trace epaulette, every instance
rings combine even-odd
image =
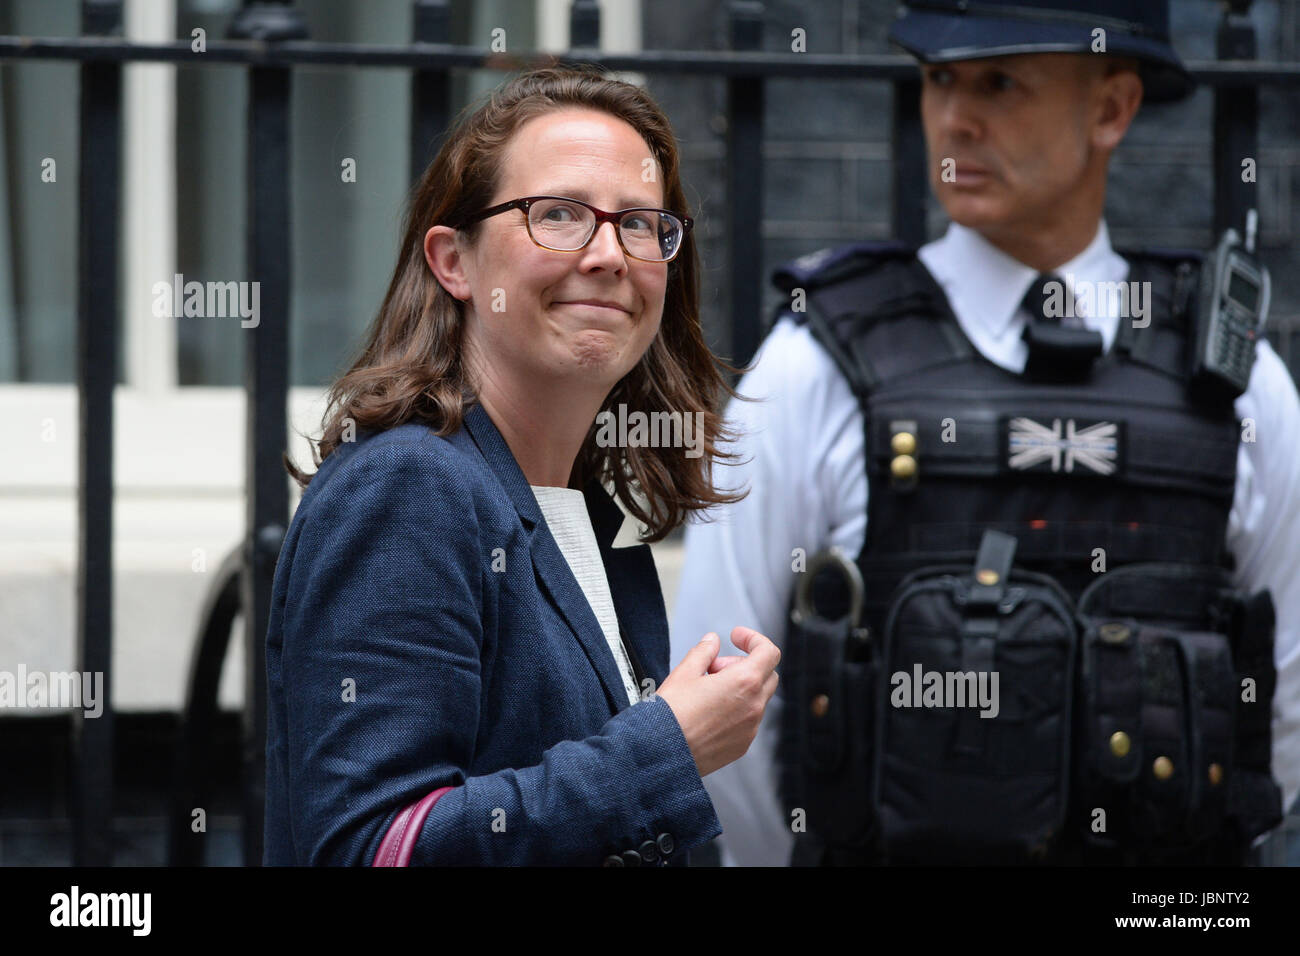
[[[1173,283],[1168,293],[1170,301],[1172,317],[1179,321],[1194,317],[1201,270],[1206,260],[1206,252],[1202,250],[1177,248],[1140,248],[1131,250],[1117,250],[1130,264],[1133,271],[1144,272],[1146,263],[1158,264],[1162,267],[1173,270]]]
[[[856,243],[822,249],[782,264],[773,272],[772,281],[777,288],[788,293],[797,288],[808,290],[829,284],[847,276],[856,274],[883,261],[913,256],[917,249],[913,246],[896,239]]]

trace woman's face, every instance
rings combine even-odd
[[[519,382],[549,385],[561,380],[609,389],[637,364],[657,333],[663,312],[668,264],[626,257],[611,223],[600,223],[588,246],[576,252],[550,251],[531,241],[523,212],[511,210],[483,220],[473,244],[463,245],[463,266],[469,294],[469,334],[480,374],[496,377],[510,374]],[[547,195],[578,199],[607,211],[644,206],[664,206],[658,168],[646,143],[629,124],[600,111],[574,108],[545,114],[525,122],[506,145],[499,184],[489,206],[525,197]]]

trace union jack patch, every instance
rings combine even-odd
[[[1117,422],[1068,418],[1054,418],[1045,423],[1021,416],[1003,419],[1005,463],[1012,470],[1077,475],[1114,476],[1121,469],[1122,423]]]

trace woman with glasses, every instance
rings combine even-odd
[[[670,675],[665,611],[647,541],[661,540],[691,513],[730,498],[711,486],[711,464],[727,434],[714,409],[727,384],[700,334],[696,258],[671,129],[645,91],[594,72],[548,69],[518,76],[460,122],[414,189],[395,275],[358,359],[332,389],[313,476],[288,466],[305,490],[278,560],[268,638],[267,864],[675,864],[722,831],[700,779],[746,751],[777,683],[778,651],[762,634],[737,626],[731,639],[747,656],[719,656],[720,637],[708,634]],[[614,447],[596,440],[598,416],[619,410],[693,417],[703,423],[702,455],[665,441]]]

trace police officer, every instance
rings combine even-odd
[[[750,489],[745,500],[690,528],[673,626],[675,661],[692,635],[746,624],[786,644],[782,684],[746,757],[705,780],[723,826],[723,862],[743,865],[914,860],[944,862],[944,851],[997,828],[989,810],[1035,822],[1035,836],[1008,831],[996,849],[1012,860],[1051,847],[1057,858],[1121,862],[1227,860],[1300,793],[1300,401],[1286,367],[1266,341],[1233,340],[1238,384],[1195,361],[1215,283],[1205,259],[1116,253],[1103,216],[1107,166],[1141,103],[1181,99],[1192,84],[1169,43],[1166,3],[920,0],[905,5],[890,37],[919,60],[930,185],[951,219],[947,233],[917,250],[876,243],[823,251],[790,264],[776,278],[791,298],[744,379],[727,415],[741,430],[742,463],[720,470],[723,484]],[[885,634],[889,614],[991,624],[1002,632],[931,654],[992,671],[1015,671],[1006,614],[975,620],[963,603],[999,575],[978,561],[1045,573],[1050,583],[1011,573],[986,609],[1011,606],[1005,584],[1040,600],[1035,634],[1057,635],[1053,689],[1002,686],[1002,714],[907,740],[886,679],[906,668],[907,634]],[[862,580],[857,648],[813,661],[809,634],[789,624],[796,588],[814,556],[837,547]],[[1056,775],[1042,793],[978,791],[1028,748],[1016,743],[1029,726],[1052,726],[1056,737],[1032,741]],[[926,597],[949,602],[928,609],[898,601],[902,577],[919,569]],[[1078,608],[1088,585],[1105,579],[1070,637],[1060,607]],[[825,588],[821,571],[818,592],[843,613],[855,574]],[[961,760],[972,773],[972,812],[963,837]],[[1218,856],[1204,856],[1213,833],[1226,834]],[[1239,593],[1229,602],[1215,570]]]

